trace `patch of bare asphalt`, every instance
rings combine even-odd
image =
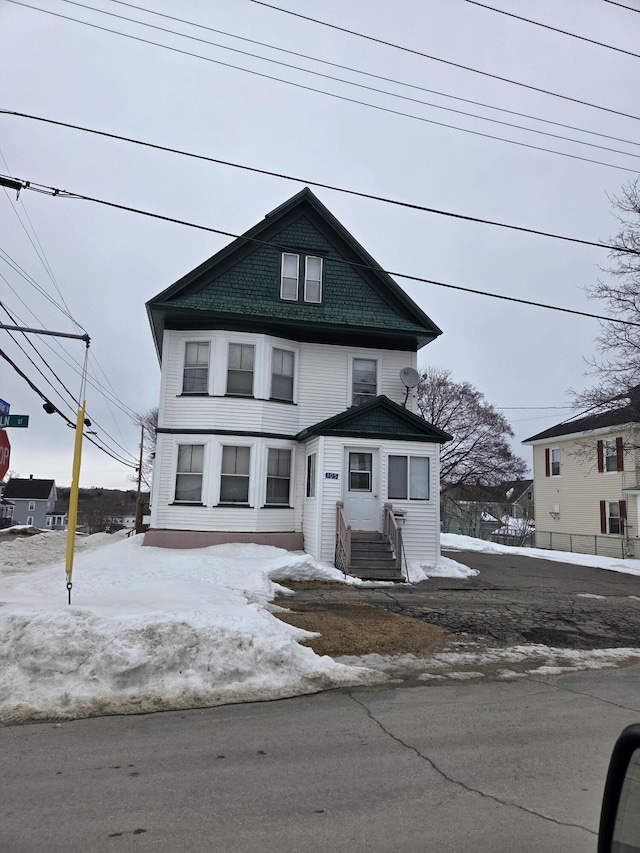
[[[475,577],[464,579],[433,578],[416,585],[401,584],[357,587],[345,584],[289,583],[293,596],[279,596],[277,604],[290,610],[285,620],[321,634],[316,651],[349,660],[362,655],[395,656],[398,666],[380,664],[380,668],[405,680],[417,679],[422,683],[515,678],[539,672],[543,674],[588,666],[635,664],[639,657],[613,652],[607,661],[599,657],[601,649],[637,649],[640,645],[640,577],[530,558],[456,552],[448,555],[480,571]],[[400,623],[384,622],[381,613],[403,617]],[[411,663],[411,655],[429,663],[428,669]],[[513,648],[531,648],[529,653],[510,653]],[[544,651],[547,646],[556,651],[551,656]],[[352,617],[359,607],[357,620]]]

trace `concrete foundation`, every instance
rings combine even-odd
[[[261,545],[268,545],[292,551],[304,551],[303,533],[299,532],[269,532],[259,533],[223,531],[200,531],[157,529],[151,528],[144,535],[143,546],[150,546],[181,549],[198,548],[235,542],[240,543],[251,543]]]

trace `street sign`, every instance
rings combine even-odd
[[[9,468],[10,460],[10,444],[8,435],[4,430],[0,430],[0,480],[3,479]]]
[[[4,400],[0,399],[0,413],[3,414],[8,415],[10,412],[10,404]]]
[[[0,430],[9,427],[18,427],[27,428],[29,423],[29,415],[14,415],[2,414],[0,417]]]

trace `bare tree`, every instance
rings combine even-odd
[[[605,301],[610,316],[633,323],[640,324],[640,179],[636,179],[623,188],[620,194],[611,199],[620,228],[617,234],[610,242],[616,247],[610,254],[612,266],[606,270],[608,277],[587,288],[587,294],[591,298]],[[619,323],[601,322],[596,344],[601,355],[587,360],[589,367],[587,374],[595,378],[594,386],[583,392],[570,391],[576,407],[597,410],[620,407],[629,404],[629,391],[640,384],[640,326],[623,325]]]
[[[158,418],[158,408],[154,407],[143,413],[136,415],[136,423],[142,428],[142,434],[144,438],[144,451],[142,466],[142,481],[147,489],[150,490],[152,477],[156,446]],[[129,479],[137,483],[137,473]]]
[[[418,388],[418,410],[426,421],[454,435],[453,440],[443,445],[441,455],[441,489],[443,493],[455,486],[468,485],[495,485],[505,481],[523,478],[527,470],[526,461],[514,453],[508,441],[515,435],[505,417],[484,399],[484,395],[468,382],[453,382],[450,371],[432,367],[423,372]]]

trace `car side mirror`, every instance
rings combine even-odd
[[[598,843],[598,853],[640,853],[640,724],[635,724],[627,727],[620,735],[614,747],[608,770],[603,798]]]

